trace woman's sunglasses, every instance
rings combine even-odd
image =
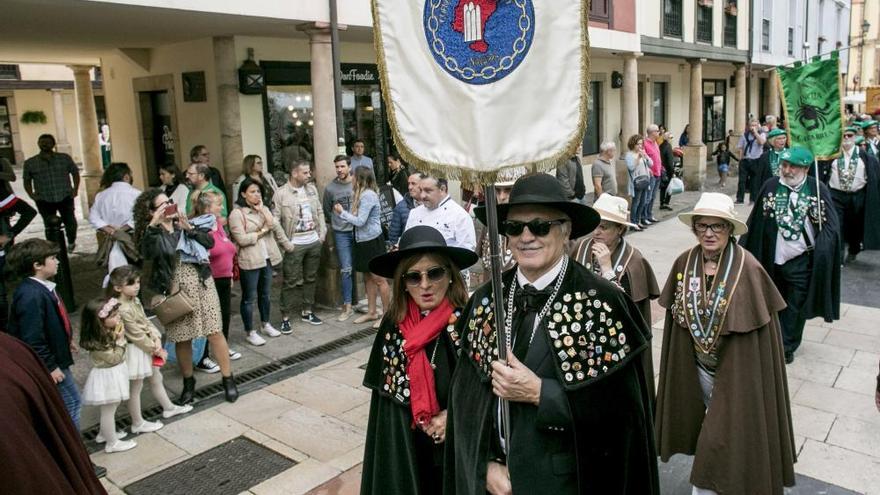
[[[509,220],[502,223],[502,228],[503,234],[510,236],[518,236],[522,234],[526,226],[529,230],[533,235],[540,237],[548,235],[553,225],[560,225],[566,223],[568,219],[544,220],[535,219],[528,222],[524,222]]]
[[[415,271],[409,271],[402,275],[402,278],[406,285],[411,286],[416,286],[420,285],[423,279],[423,276],[427,276],[429,283],[437,283],[444,279],[447,273],[446,268],[437,266],[423,272]]]

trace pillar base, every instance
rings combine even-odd
[[[691,191],[700,191],[705,180],[706,176],[706,166],[707,150],[705,146],[701,144],[699,145],[689,145],[684,147],[683,166],[683,180],[686,190]]]
[[[613,191],[614,195],[630,200],[631,198],[628,191],[628,184],[630,179],[625,159],[617,159],[615,166],[615,172],[617,183],[617,191]]]
[[[93,203],[96,196],[100,189],[100,182],[103,174],[97,174],[93,172],[85,171],[80,173],[81,181],[78,198],[81,203],[84,218],[88,218],[90,208]]]

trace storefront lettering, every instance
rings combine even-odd
[[[369,69],[363,69],[361,70],[354,68],[342,72],[342,82],[373,82],[377,80],[376,75]]]

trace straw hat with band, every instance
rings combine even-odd
[[[544,173],[523,176],[514,183],[508,203],[497,205],[497,217],[499,225],[505,221],[511,207],[526,205],[531,206],[535,205],[544,206],[559,210],[568,216],[571,222],[571,231],[570,238],[577,238],[592,232],[599,223],[599,215],[594,209],[580,203],[572,202],[567,199],[559,182],[554,177]],[[479,206],[474,209],[475,216],[485,225],[486,221],[486,206]]]
[[[737,235],[745,234],[748,230],[747,225],[737,218],[733,201],[730,196],[720,193],[703,193],[700,197],[693,211],[684,213],[677,215],[680,221],[690,227],[693,225],[693,218],[697,216],[704,217],[716,217],[730,222],[734,227],[732,234]]]
[[[414,254],[438,254],[449,258],[458,270],[466,269],[476,263],[479,258],[477,254],[468,249],[448,246],[442,234],[431,226],[419,225],[406,230],[401,237],[399,243],[399,249],[373,258],[368,264],[371,272],[382,277],[390,279],[394,277],[397,267],[402,260]]]
[[[592,207],[599,215],[601,220],[603,220],[631,227],[636,227],[636,225],[628,221],[630,217],[628,203],[625,199],[606,193],[602,193],[595,201]]]

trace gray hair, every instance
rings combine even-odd
[[[765,117],[765,123],[771,123],[771,122],[775,123],[777,120],[776,116],[772,115],[768,115],[766,116]]]
[[[609,150],[614,149],[616,149],[616,144],[612,141],[605,141],[600,144],[599,149],[600,153],[604,153]]]
[[[646,133],[651,132],[659,131],[659,127],[655,124],[649,124],[646,129]]]

